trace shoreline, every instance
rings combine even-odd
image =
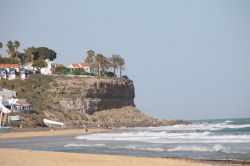
[[[15,165],[24,166],[30,165],[37,166],[42,166],[46,164],[48,166],[56,165],[57,164],[66,166],[70,165],[79,166],[77,165],[96,166],[102,165],[115,166],[122,166],[126,165],[135,166],[140,165],[151,166],[160,165],[158,166],[164,165],[179,166],[179,165],[184,166],[212,166],[216,165],[221,166],[226,166],[224,165],[230,166],[249,165],[250,162],[235,162],[220,160],[205,160],[193,159],[171,158],[165,158],[143,157],[137,157],[116,155],[96,154],[89,154],[66,152],[62,152],[40,151],[30,150],[10,149],[0,148],[1,157],[0,160],[0,165],[3,166]]]
[[[51,131],[50,132],[49,128],[42,128],[35,131],[31,129],[29,132],[29,129],[25,131],[19,130],[21,131],[12,130],[5,132],[0,132],[0,140],[3,139],[18,138],[35,137],[41,137],[54,136],[58,136],[69,135],[78,134],[97,133],[104,132],[115,131],[115,129],[108,129],[96,128],[92,128],[88,129],[88,132],[85,131],[85,129],[58,129]]]
[[[202,164],[217,165],[250,165],[250,160],[223,160],[214,159],[216,160],[210,159],[200,159],[172,157],[143,157],[135,156],[123,155],[95,154],[68,152],[53,151],[33,150],[22,149],[10,148],[1,148],[0,146],[0,154],[5,153],[5,150],[10,151],[8,150],[13,151],[10,153],[17,153],[17,157],[18,156],[24,151],[28,153],[28,152],[32,153],[29,155],[31,155],[35,152],[40,152],[45,155],[45,154],[49,156],[52,155],[53,157],[53,153],[63,153],[64,155],[79,154],[77,155],[90,156],[88,155],[96,156],[96,161],[100,161],[99,160],[98,158],[102,158],[108,156],[112,156],[112,158],[123,157],[127,158],[129,160],[134,160],[134,158],[141,158],[154,161],[156,159],[165,160],[162,162],[169,162],[169,160],[174,160],[174,162],[180,161],[181,163],[183,162],[184,163],[179,165],[184,165],[189,162]],[[87,132],[83,129],[58,129],[54,131],[49,131],[49,129],[43,128],[39,129],[41,130],[35,131],[29,131],[29,129],[25,131],[16,131],[0,132],[0,141],[3,140],[15,138],[17,139],[20,138],[43,137],[64,136],[68,135],[85,134],[97,133],[115,131],[119,130],[117,129],[104,129],[96,128],[88,129],[89,131]],[[0,157],[0,165],[2,165],[2,160]],[[14,155],[12,160],[17,160]],[[28,157],[26,155],[27,159],[28,161]],[[117,163],[118,165],[121,163]]]

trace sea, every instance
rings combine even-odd
[[[85,153],[135,156],[154,157],[188,158],[193,159],[218,160],[239,160],[250,161],[250,118],[246,118],[244,119],[231,119],[209,120],[192,121],[193,124],[156,127],[144,127],[123,129],[109,132],[93,133],[84,133],[75,135],[48,137],[44,137],[22,138],[16,139],[0,140],[0,147],[40,150]]]
[[[76,136],[74,141],[70,142],[64,146],[64,151],[73,152],[106,154],[125,155],[134,156],[157,157],[168,157],[215,160],[250,160],[250,118],[244,119],[230,119],[210,120],[192,121],[193,124],[187,125],[180,125],[156,127],[145,127],[126,129],[116,132],[89,134],[87,134]]]

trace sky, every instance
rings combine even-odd
[[[126,62],[125,74],[135,82],[135,102],[137,107],[146,114],[161,119],[185,119],[189,120],[196,119],[241,118],[250,117],[250,1],[245,0],[124,0],[41,0],[0,0],[0,41],[5,45],[0,51],[1,56],[6,56],[6,42],[18,40],[21,44],[21,50],[31,46],[40,47],[49,47],[57,52],[57,58],[54,62],[66,64],[82,62],[86,56],[86,52],[91,49],[106,56],[110,56],[115,53],[125,58]]]

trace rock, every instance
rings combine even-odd
[[[64,76],[56,77],[37,75],[35,75],[24,81],[21,80],[9,81],[9,85],[14,84],[18,94],[23,98],[27,98],[30,103],[34,105],[36,114],[32,115],[28,115],[30,123],[24,123],[29,127],[36,127],[34,125],[42,126],[41,121],[41,117],[45,118],[64,122],[69,127],[80,127],[84,124],[95,127],[99,124],[105,126],[116,127],[155,126],[182,124],[189,123],[179,120],[175,121],[161,120],[157,120],[142,113],[136,108],[134,103],[135,93],[133,81],[122,78],[118,78],[80,77],[68,77]],[[31,122],[32,116],[34,122]],[[39,83],[40,87],[36,87]]]

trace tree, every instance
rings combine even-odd
[[[87,59],[85,59],[85,62],[92,64],[94,63],[95,52],[92,50],[88,50],[87,53]]]
[[[85,72],[83,68],[77,68],[73,70],[73,74],[76,75],[81,75],[85,74]]]
[[[100,77],[101,73],[101,69],[102,69],[104,68],[102,67],[104,62],[104,58],[106,58],[101,54],[97,54],[96,57],[96,61],[98,64],[98,74]],[[103,71],[104,70],[102,70],[102,71]]]
[[[20,42],[18,41],[14,41],[14,47],[16,51],[17,53],[17,51],[20,46]]]
[[[20,42],[18,41],[14,41],[14,51],[15,57],[13,58],[18,58],[20,53],[19,54],[18,49],[20,46]]]
[[[32,55],[35,55],[33,56],[33,60],[37,60],[39,59],[44,60],[49,59],[50,61],[54,61],[52,60],[56,59],[56,57],[57,53],[53,50],[46,47],[39,47],[37,48],[33,49],[35,50],[30,50],[34,52],[33,53]]]
[[[9,58],[15,58],[15,47],[12,41],[8,41],[6,47],[7,45],[8,50],[7,48],[7,53],[9,54]]]
[[[19,59],[22,66],[24,66],[24,65],[28,60],[28,55],[25,53],[19,53],[18,55],[18,59]]]
[[[120,78],[122,75],[122,71],[126,70],[125,69],[125,60],[120,56],[119,56],[117,65],[118,65],[120,72]]]
[[[1,41],[0,42],[0,50],[3,46],[3,45]],[[1,53],[0,55],[1,57]]]
[[[36,51],[35,47],[30,47],[24,50],[29,59],[30,62],[33,63],[34,57],[34,55]]]
[[[116,75],[116,71],[118,67],[118,64],[120,56],[117,54],[113,54],[110,60],[111,60],[111,67],[112,65],[114,75]]]
[[[18,51],[19,46],[20,48],[20,42],[18,41],[14,41],[14,44],[12,41],[8,41],[7,44],[7,49],[8,47],[7,52],[9,54],[9,58],[13,58],[14,59],[18,58],[18,54],[20,54]]]
[[[44,60],[40,59],[35,61],[34,61],[32,65],[32,67],[33,67],[37,68],[40,73],[41,68],[48,66],[47,65],[47,64]]]
[[[0,63],[5,64],[18,64],[18,61],[16,59],[5,57],[1,57],[0,55]]]
[[[55,67],[54,73],[55,72],[56,74],[63,75],[64,75],[68,73],[68,69],[64,66],[59,66]]]

